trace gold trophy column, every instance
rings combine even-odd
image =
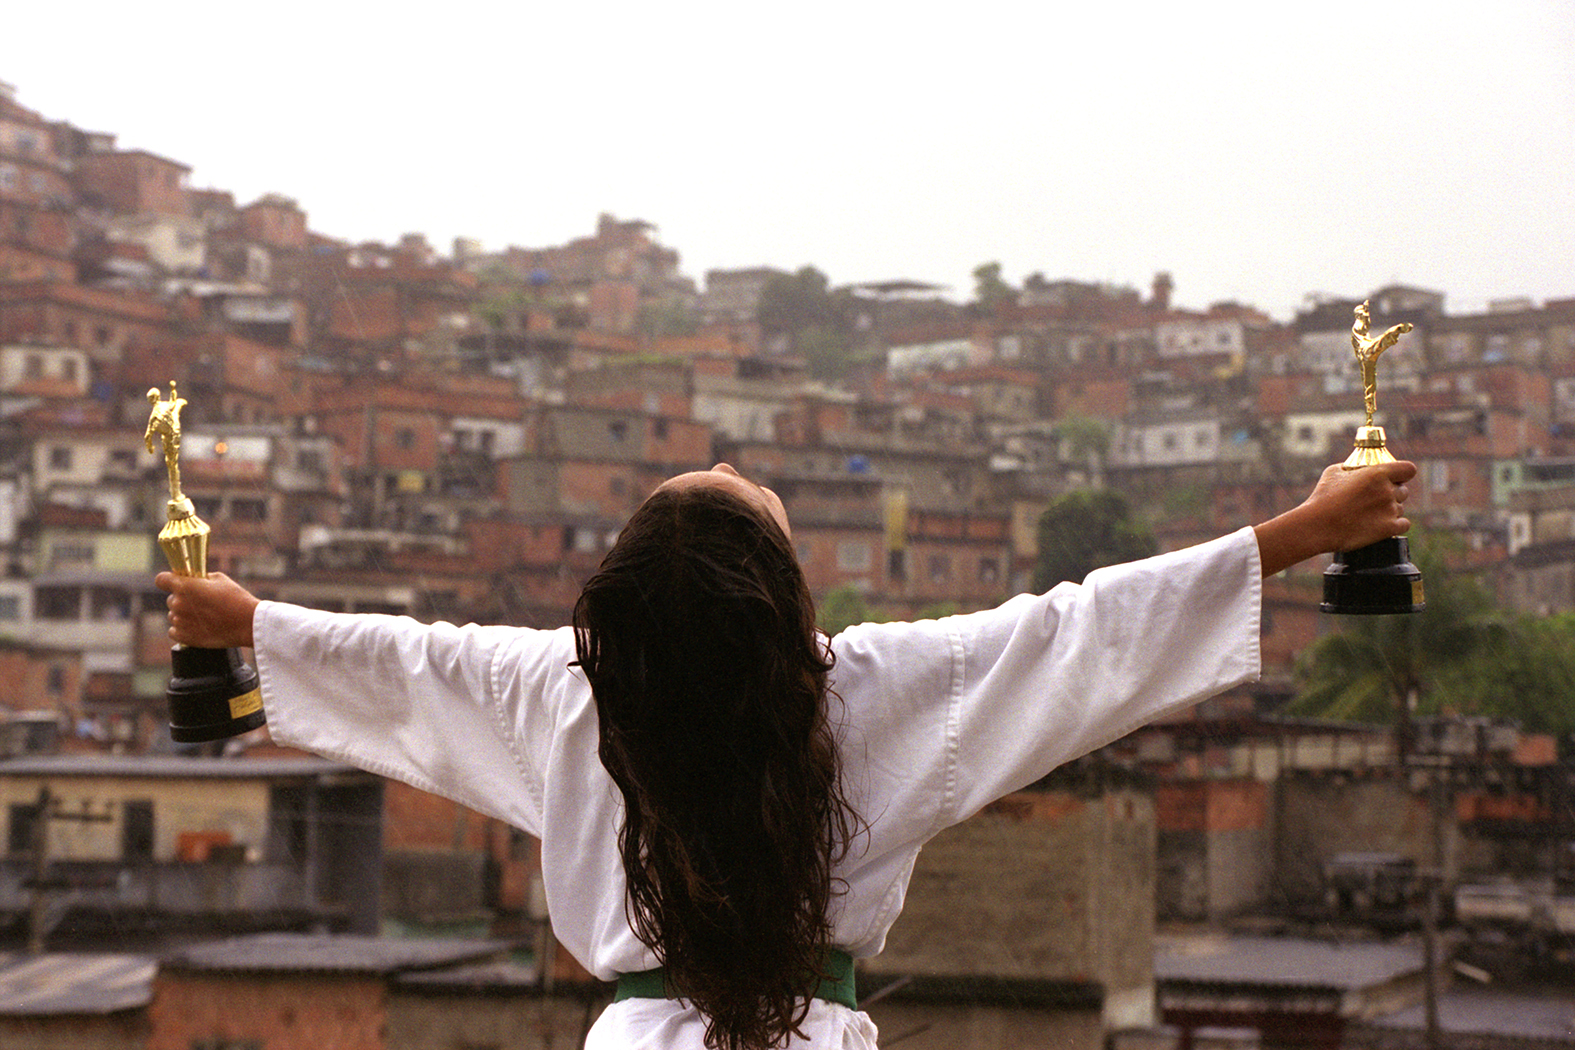
[[[205,742],[231,737],[261,726],[265,720],[256,672],[242,658],[238,649],[207,649],[177,645],[170,650],[174,673],[167,689],[172,739],[179,743]],[[174,574],[205,579],[210,527],[199,518],[192,503],[181,491],[179,461],[181,430],[180,412],[187,402],[177,395],[176,383],[171,380],[169,400],[164,400],[156,386],[147,392],[152,411],[144,434],[147,451],[156,452],[155,439],[161,441],[169,479],[168,521],[158,534],[158,541]]]
[[[1370,615],[1420,612],[1426,606],[1421,572],[1410,562],[1406,537],[1389,538],[1359,549],[1336,553],[1323,578],[1323,599],[1319,609],[1325,613]],[[1376,337],[1371,335],[1369,303],[1365,301],[1355,308],[1351,342],[1363,379],[1365,422],[1356,432],[1353,451],[1341,467],[1350,470],[1397,461],[1387,448],[1384,429],[1373,424],[1377,405],[1377,363],[1381,354],[1414,328],[1409,322],[1393,326]]]

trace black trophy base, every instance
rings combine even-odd
[[[172,740],[178,743],[197,743],[229,738],[262,726],[265,722],[256,671],[243,660],[238,649],[209,649],[175,645],[171,651],[173,673],[167,689]]]
[[[1426,607],[1421,573],[1409,559],[1408,545],[1405,537],[1392,537],[1352,551],[1335,553],[1333,562],[1323,573],[1323,599],[1319,609],[1326,613],[1352,615],[1415,614]]]

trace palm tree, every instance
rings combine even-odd
[[[1443,701],[1461,695],[1457,684],[1484,651],[1502,650],[1510,629],[1487,590],[1471,576],[1449,570],[1450,538],[1440,534],[1419,535],[1411,558],[1423,572],[1427,604],[1422,612],[1410,615],[1341,617],[1341,630],[1317,641],[1303,656],[1297,668],[1298,690],[1290,712],[1325,718],[1395,724],[1399,757],[1403,762],[1413,743],[1412,716],[1437,710]]]

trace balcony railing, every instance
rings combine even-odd
[[[216,915],[241,915],[263,912],[311,912],[328,910],[310,894],[301,866],[284,863],[235,863],[210,861],[201,863],[84,861],[51,861],[41,889],[57,907],[167,914],[171,916]],[[26,913],[34,895],[31,858],[13,856],[0,861],[0,912]]]

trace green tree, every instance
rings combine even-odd
[[[1109,452],[1113,426],[1108,420],[1080,415],[1068,415],[1056,421],[1053,430],[1056,437],[1063,444],[1063,456],[1077,462],[1103,463]]]
[[[853,296],[847,289],[831,289],[827,276],[812,266],[806,266],[792,274],[775,274],[763,286],[757,309],[757,319],[767,336],[786,336],[793,351],[805,357],[812,373],[819,378],[836,379],[845,374],[854,349]]]
[[[1468,714],[1482,714],[1515,721],[1527,732],[1546,732],[1567,741],[1575,731],[1575,613],[1550,617],[1516,616],[1499,623],[1478,642],[1475,658],[1462,663],[1439,683],[1436,707]]]
[[[993,261],[978,265],[972,272],[975,282],[975,294],[974,305],[977,311],[986,316],[995,314],[1001,307],[1016,302],[1018,292],[1001,277],[1002,266],[999,262]]]
[[[692,336],[699,330],[699,315],[685,298],[679,295],[666,295],[641,305],[636,326],[641,333],[649,337]]]
[[[828,635],[834,636],[848,627],[867,622],[884,622],[888,618],[873,609],[863,593],[851,585],[844,585],[827,593],[820,603],[817,617],[818,627]]]
[[[1418,532],[1411,544],[1412,560],[1423,573],[1427,608],[1416,614],[1344,617],[1339,632],[1323,637],[1303,654],[1297,669],[1298,690],[1290,711],[1317,717],[1398,725],[1402,751],[1409,746],[1411,716],[1436,713],[1466,694],[1461,687],[1470,676],[1470,664],[1507,639],[1505,619],[1498,614],[1490,594],[1472,577],[1449,568],[1451,541],[1443,534]]]
[[[1038,522],[1038,557],[1034,580],[1035,589],[1041,592],[1062,581],[1079,582],[1096,568],[1143,558],[1156,553],[1157,544],[1152,533],[1135,518],[1127,500],[1118,493],[1107,489],[1086,489],[1072,492],[1053,500]]]

